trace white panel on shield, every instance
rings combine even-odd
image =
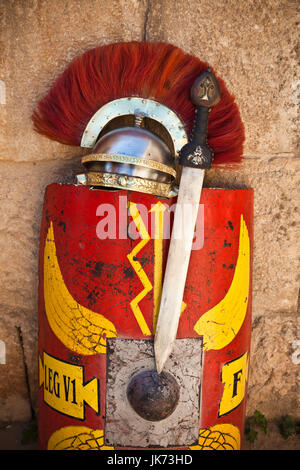
[[[153,340],[124,339],[108,338],[107,343],[106,419],[105,432],[105,444],[110,446],[127,447],[170,447],[189,446],[198,443],[200,419],[200,391],[202,372],[202,338],[177,339],[172,353],[168,360],[162,373],[158,375],[155,368]]]

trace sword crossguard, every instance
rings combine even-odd
[[[203,169],[207,169],[211,168],[214,154],[212,149],[207,144],[208,125],[209,113],[212,107],[216,105],[220,101],[221,93],[219,84],[214,74],[209,69],[200,75],[195,81],[191,89],[191,100],[196,107],[193,131],[192,132],[190,142],[183,147],[179,153],[179,164],[195,168]]]

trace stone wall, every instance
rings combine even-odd
[[[122,40],[163,40],[174,44],[210,63],[224,79],[238,102],[246,130],[246,140],[244,162],[239,171],[211,170],[206,173],[205,186],[253,187],[255,191],[255,203],[253,297],[253,328],[248,403],[248,415],[258,409],[271,419],[287,413],[299,416],[299,367],[292,358],[292,343],[300,338],[298,300],[299,284],[299,154],[297,124],[300,96],[300,72],[296,62],[299,51],[296,10],[297,0],[209,0],[11,0],[0,2],[0,175],[0,212],[0,339],[6,343],[6,365],[0,363],[0,421],[29,420],[37,402],[37,370],[36,351],[37,329],[37,277],[39,229],[44,189],[48,183],[71,181],[78,168],[82,149],[69,147],[53,142],[34,133],[30,117],[37,102],[47,91],[72,58],[95,46]]]

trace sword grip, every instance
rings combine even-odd
[[[206,145],[208,132],[208,124],[210,108],[205,107],[203,106],[199,106],[198,108],[197,106],[195,113],[194,126],[193,128],[191,141],[199,145]]]
[[[191,136],[190,142],[183,147],[179,154],[179,164],[195,168],[206,169],[211,168],[214,154],[212,149],[207,144],[208,125],[209,113],[212,107],[219,102],[221,95],[219,84],[215,76],[211,72],[209,68],[208,70],[199,76],[193,84],[191,91],[191,101],[196,105],[194,124],[193,130]]]

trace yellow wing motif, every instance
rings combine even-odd
[[[194,446],[189,447],[190,450],[240,450],[240,434],[239,429],[235,426],[229,423],[225,423],[223,424],[219,424],[206,429],[200,429],[199,433],[199,437],[198,444]]]
[[[214,307],[201,316],[195,325],[194,328],[198,335],[203,336],[203,346],[204,350],[208,350],[212,349],[217,350],[221,349],[228,345],[234,338],[240,329],[244,321],[247,310],[249,293],[250,271],[250,243],[248,230],[242,215],[241,217],[239,243],[239,250],[237,262],[233,279],[229,289],[224,298]]]
[[[113,450],[114,448],[109,446],[105,446],[104,443],[103,430],[94,430],[84,426],[68,426],[59,429],[52,434],[48,442],[47,449],[50,450]]]
[[[52,434],[48,442],[47,449],[50,450],[113,450],[114,447],[104,446],[104,435],[103,430],[94,430],[84,426],[68,426],[59,429]],[[240,450],[240,436],[239,429],[235,426],[228,423],[224,423],[205,429],[200,429],[198,444],[188,448],[191,450]]]
[[[106,353],[106,337],[116,337],[117,333],[113,323],[100,314],[92,311],[88,309],[76,302],[69,292],[64,282],[57,258],[54,236],[53,226],[51,221],[46,240],[44,254],[44,296],[46,313],[49,324],[54,333],[64,345],[76,353],[84,355],[91,355],[99,353]]]

